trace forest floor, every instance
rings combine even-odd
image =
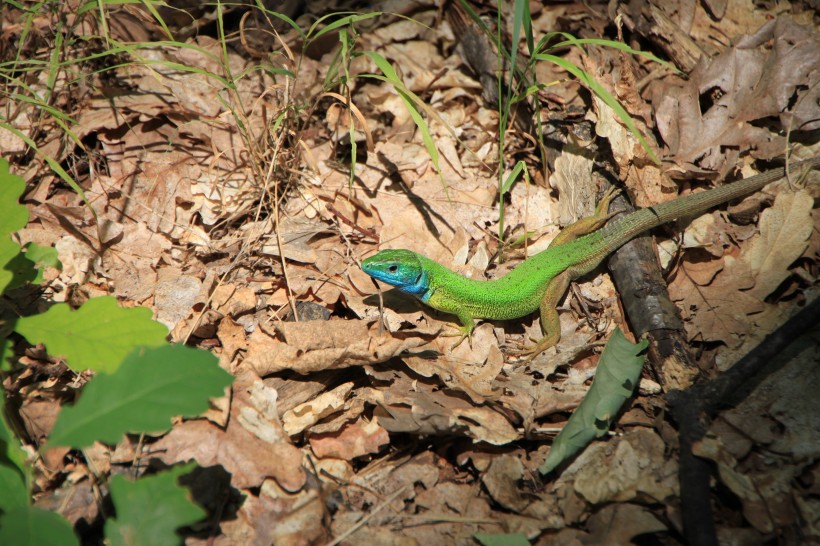
[[[477,544],[477,533],[488,544],[684,544],[693,540],[682,495],[679,423],[670,416],[669,391],[719,377],[817,297],[820,250],[820,188],[815,172],[802,184],[783,183],[692,221],[653,233],[669,295],[681,314],[685,348],[697,363],[678,384],[650,357],[639,386],[611,430],[553,473],[539,474],[553,440],[588,390],[603,344],[616,327],[632,332],[615,287],[603,266],[574,285],[561,308],[561,343],[525,365],[513,352],[541,333],[537,314],[516,321],[479,323],[469,342],[452,349],[454,319],[374,282],[360,268],[361,260],[381,249],[407,247],[472,278],[496,278],[547,246],[563,226],[591,212],[606,180],[617,185],[635,206],[646,206],[784,164],[786,150],[794,160],[818,155],[820,37],[811,3],[738,0],[663,3],[569,2],[530,7],[534,42],[558,30],[548,46],[572,37],[616,40],[668,63],[602,45],[562,46],[548,52],[581,68],[622,104],[647,142],[648,150],[604,101],[558,64],[541,60],[530,65],[538,86],[514,110],[501,137],[494,58],[484,69],[465,52],[464,11],[423,1],[355,3],[327,0],[294,8],[288,21],[246,6],[162,8],[154,15],[139,3],[108,9],[105,19],[70,2],[55,3],[23,24],[23,12],[9,3],[0,12],[0,59],[44,59],[44,70],[27,74],[26,89],[48,99],[46,110],[7,85],[0,99],[9,129],[0,128],[0,154],[25,181],[30,219],[18,241],[56,248],[63,268],[49,270],[36,297],[15,303],[23,316],[59,301],[78,306],[95,297],[115,296],[122,307],[147,306],[175,342],[209,350],[235,378],[229,393],[200,418],[177,419],[167,431],[78,450],[51,448],[34,462],[34,505],[64,515],[87,545],[100,541],[110,476],[138,476],[193,459],[200,466],[185,482],[208,517],[183,530],[185,544]],[[709,507],[721,544],[793,544],[820,540],[819,333],[798,338],[710,419],[694,453],[711,463],[711,488],[696,503]],[[89,376],[17,338],[16,358],[3,375],[9,413],[31,454],[43,445],[61,409],[73,402]],[[502,31],[507,48],[514,33],[512,7],[507,6]],[[529,175],[499,189],[519,160]],[[45,159],[58,163],[83,191],[86,201]],[[482,18],[495,33],[495,12],[484,7]],[[526,40],[520,38],[518,61],[529,62]],[[53,52],[59,51],[59,69],[46,69]],[[330,28],[353,9],[362,15]],[[394,78],[378,64],[382,57],[395,69]]]

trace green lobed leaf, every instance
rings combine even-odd
[[[97,215],[80,185],[67,173],[60,163],[50,156],[42,152],[37,145],[28,135],[12,125],[3,122],[0,117],[0,128],[6,129],[22,140],[38,155],[47,163],[50,167],[73,191],[79,195],[91,212],[95,219],[97,219]],[[63,127],[63,131],[73,139],[74,141],[82,146],[80,139],[67,127],[63,121],[58,118],[53,118],[57,123]],[[3,176],[0,173],[0,184],[3,180]],[[0,168],[1,173],[3,168]]]
[[[607,344],[599,360],[594,380],[583,400],[554,441],[546,460],[538,470],[545,475],[590,443],[594,438],[602,436],[609,430],[612,420],[632,394],[637,385],[645,358],[642,352],[649,346],[646,340],[636,344],[629,342],[620,329],[616,329]]]
[[[19,546],[79,546],[79,542],[73,532],[72,527],[68,521],[56,513],[31,506],[23,506],[5,512],[0,518],[0,544]]]
[[[158,348],[142,348],[130,353],[115,373],[101,373],[89,381],[76,404],[62,409],[50,435],[48,447],[61,446],[83,448],[97,441],[113,444],[119,441],[125,433],[154,433],[168,429],[174,416],[195,416],[207,410],[209,398],[221,396],[224,388],[232,382],[232,376],[219,367],[217,358],[209,352],[179,345],[168,345]]]
[[[19,441],[8,424],[5,414],[0,407],[0,462],[5,463],[10,463],[17,467],[23,477],[26,477],[30,469],[26,462],[27,456]],[[0,398],[3,398],[2,393],[2,388],[0,388]]]
[[[125,309],[119,307],[116,298],[105,296],[89,300],[78,311],[72,311],[68,305],[63,303],[54,305],[45,313],[19,319],[14,329],[32,343],[43,343],[50,355],[65,357],[69,366],[76,371],[88,369],[110,372],[116,370],[125,357],[136,348],[142,346],[156,347],[166,344],[167,327],[151,319],[152,312],[148,308],[138,307]]]
[[[16,437],[8,425],[2,406],[0,406],[0,511],[7,512],[28,505],[28,494],[27,481],[30,470],[26,462],[26,454]],[[3,399],[2,387],[0,389],[0,399]],[[5,544],[1,540],[0,544]]]
[[[38,284],[43,283],[43,270],[47,267],[58,269],[62,269],[62,264],[59,260],[57,250],[53,247],[46,247],[38,245],[33,241],[25,245],[25,258],[32,263],[36,271],[36,275],[32,282]]]
[[[24,507],[28,505],[28,492],[23,477],[17,469],[10,465],[0,461],[0,512],[6,512],[20,507]]]
[[[31,272],[28,276],[34,279],[34,274],[30,263],[22,257],[20,246],[9,235],[26,226],[29,216],[27,208],[19,203],[19,199],[25,190],[25,183],[21,177],[10,173],[8,160],[0,158],[0,294],[6,290],[23,284],[26,275],[26,271]]]
[[[116,510],[116,518],[107,520],[105,524],[105,535],[109,544],[116,546],[148,545],[157,546],[176,546],[182,543],[175,531],[180,527],[192,524],[202,519],[207,513],[191,501],[188,489],[177,484],[179,476],[191,471],[195,465],[191,464],[173,468],[165,472],[133,481],[119,475],[111,478],[110,489],[112,500]]]
[[[21,247],[9,237],[4,235],[0,235],[0,293],[15,285],[16,279],[14,271],[17,268],[14,262],[21,253]]]
[[[28,489],[26,482],[30,470],[26,462],[26,453],[20,445],[20,442],[9,427],[1,403],[0,406],[0,511],[7,512],[28,505]],[[5,399],[1,395],[0,400]],[[4,544],[1,540],[0,544]]]
[[[5,261],[0,279],[7,278],[8,282],[4,283],[0,280],[0,287],[3,291],[17,288],[31,282],[37,282],[39,275],[35,263],[31,261],[27,255],[20,251],[20,246],[12,241],[11,242],[18,250],[17,254]],[[4,252],[8,252],[11,248],[6,245],[2,244]],[[5,254],[1,250],[0,254]]]
[[[25,183],[21,177],[10,173],[8,160],[0,158],[0,237],[4,237],[26,226],[29,216],[27,208],[18,202],[20,198],[25,190]]]

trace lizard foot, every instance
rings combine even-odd
[[[535,345],[526,346],[520,349],[513,349],[509,351],[509,353],[517,356],[521,356],[525,357],[523,361],[517,364],[517,366],[531,363],[534,359],[536,357],[544,351],[556,345],[558,340],[558,336],[546,336],[538,340],[531,338],[530,339]]]
[[[465,341],[465,338],[468,342],[468,345],[472,348],[471,338],[472,328],[467,328],[462,326],[457,329],[453,331],[441,333],[440,336],[445,337],[460,337],[451,347],[451,351],[455,349]]]

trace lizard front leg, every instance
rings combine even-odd
[[[449,333],[451,332],[440,334],[445,337],[460,337],[450,349],[453,350],[466,340],[471,341],[471,335],[475,325],[475,319],[470,315],[465,313],[457,314],[459,321],[463,324],[455,332]]]

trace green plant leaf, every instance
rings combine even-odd
[[[31,282],[38,284],[43,283],[43,272],[46,267],[58,269],[62,269],[62,264],[59,260],[57,250],[53,247],[46,247],[38,245],[34,242],[30,242],[24,246],[25,254],[25,258],[32,263],[36,273],[35,277]]]
[[[634,344],[627,340],[620,329],[616,329],[607,344],[599,360],[594,380],[587,394],[554,441],[546,460],[538,470],[545,475],[590,443],[594,438],[602,436],[607,433],[614,417],[632,394],[638,382],[645,358],[642,353],[648,346],[647,340]]]
[[[672,64],[663,60],[651,53],[633,48],[621,42],[613,40],[589,38],[577,38],[569,34],[560,33],[568,39],[564,41],[551,46],[550,50],[553,51],[566,46],[581,46],[587,44],[602,46],[620,50],[634,56],[640,56],[664,66],[672,71],[680,74],[682,71],[677,68]]]
[[[307,34],[309,41],[313,41],[325,34],[333,31],[341,27],[372,18],[380,16],[383,12],[370,12],[362,14],[355,13],[336,20],[314,33],[315,30],[325,19],[339,15],[341,13],[335,13],[324,16],[319,19],[312,25]]]
[[[510,173],[501,185],[499,199],[499,240],[503,242],[504,238],[505,223],[504,220],[505,215],[504,198],[505,194],[510,191],[519,178],[522,172],[528,184],[529,184],[529,175],[526,169],[526,165],[523,161],[519,160]]]
[[[47,447],[62,446],[81,448],[91,445],[95,440],[114,445],[126,433],[154,433],[168,429],[172,416],[196,416],[208,409],[208,398],[222,396],[224,388],[232,382],[232,376],[219,367],[217,358],[209,352],[179,345],[168,345],[158,348],[140,348],[129,354],[117,371],[111,374],[101,373],[89,381],[76,404],[62,409],[52,430]]]
[[[7,423],[2,406],[0,406],[0,511],[5,512],[28,505],[28,494],[27,481],[30,470],[26,463],[26,454],[23,450],[18,440],[14,435]],[[1,387],[0,389],[0,399],[4,399]]]
[[[114,546],[150,545],[155,546],[178,546],[182,541],[176,533],[176,529],[199,521],[206,515],[205,511],[190,500],[189,490],[177,483],[179,476],[189,472],[196,466],[192,463],[155,475],[132,481],[119,475],[111,478],[110,489],[112,500],[116,510],[116,518],[107,520],[105,524],[105,535],[109,543]]]
[[[18,267],[16,261],[21,254],[21,247],[9,237],[4,235],[0,235],[0,272],[0,293],[5,292],[8,288],[12,288],[17,285],[17,279],[15,273]]]
[[[0,463],[0,512],[7,512],[16,508],[23,507],[28,505],[28,492],[23,478],[16,468],[1,462]]]
[[[478,533],[473,536],[484,546],[530,546],[530,542],[525,535],[519,533],[507,534],[500,534]]]
[[[51,356],[65,357],[69,366],[76,371],[88,369],[110,372],[116,370],[125,357],[137,347],[165,345],[168,332],[165,326],[151,319],[151,310],[141,307],[124,309],[119,307],[116,298],[105,296],[89,300],[78,311],[72,311],[68,305],[63,303],[57,304],[44,313],[19,319],[15,329],[31,343],[43,343]]]
[[[28,465],[26,464],[27,458],[26,452],[22,448],[20,442],[14,434],[6,419],[4,412],[0,406],[0,462],[8,462],[16,466],[25,478],[30,470]],[[0,398],[5,399],[2,388],[0,386]]]
[[[0,127],[9,131],[22,140],[39,156],[47,163],[54,172],[80,196],[96,220],[98,220],[96,212],[81,187],[65,170],[60,163],[50,156],[42,152],[34,141],[27,135],[12,125],[0,121]],[[59,123],[65,123],[60,120],[55,119]],[[67,134],[72,134],[72,133],[66,129]],[[0,182],[2,182],[2,176],[0,176]],[[79,143],[79,138],[75,140]]]
[[[79,546],[79,542],[74,534],[71,526],[68,521],[56,513],[29,506],[23,506],[5,512],[0,518],[0,544],[19,546]]]
[[[31,264],[21,253],[21,247],[9,235],[26,226],[29,216],[27,208],[19,203],[19,199],[25,190],[25,183],[21,177],[10,173],[8,160],[0,158],[0,293],[23,284],[28,280],[34,279],[35,275]]]
[[[305,32],[302,30],[300,25],[295,22],[284,14],[267,9],[262,1],[263,0],[255,0],[255,4],[256,8],[259,12],[279,19],[287,24],[300,35],[301,41],[305,41],[306,37]]]
[[[4,237],[26,226],[29,216],[27,208],[19,203],[19,199],[25,190],[25,183],[21,177],[10,173],[8,161],[0,157],[0,237]]]

